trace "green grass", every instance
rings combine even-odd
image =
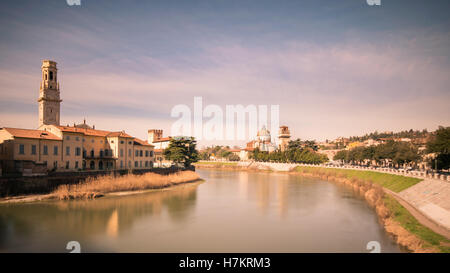
[[[371,171],[353,170],[332,168],[314,167],[298,166],[295,171],[303,172],[340,175],[346,178],[350,179],[355,178],[360,179],[367,180],[386,188],[395,192],[399,192],[412,186],[422,181],[422,179],[397,175],[378,172]]]
[[[450,253],[450,241],[443,236],[436,233],[421,224],[397,201],[392,197],[388,195],[385,195],[384,202],[386,206],[392,214],[392,217],[404,228],[413,234],[414,234],[426,242],[425,247],[432,246],[438,248],[441,252],[446,253]],[[441,245],[441,242],[447,245],[448,246]]]
[[[239,163],[237,162],[199,162],[201,161],[195,163],[195,164],[212,165],[222,165],[235,166]]]

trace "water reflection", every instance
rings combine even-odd
[[[266,173],[211,170],[198,170],[199,174],[206,182],[199,184],[188,184],[164,191],[118,197],[107,197],[89,201],[81,200],[0,206],[0,252],[66,252],[65,247],[68,241],[79,241],[83,252],[290,252],[367,252],[366,245],[368,241],[379,241],[383,252],[399,252],[398,248],[378,224],[376,215],[366,202],[357,196],[349,189],[326,181],[279,173]]]
[[[45,236],[52,234],[56,236],[60,233],[69,234],[74,238],[88,238],[101,234],[105,234],[110,237],[115,238],[132,227],[137,220],[147,217],[159,217],[163,211],[167,212],[171,219],[179,223],[187,219],[195,206],[197,188],[198,184],[187,184],[168,190],[117,197],[108,197],[92,200],[56,201],[42,203],[6,205],[0,206],[0,250],[6,250],[11,242],[24,240],[29,237],[35,236],[40,233]]]

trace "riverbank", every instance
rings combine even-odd
[[[43,194],[20,196],[1,198],[0,203],[35,202],[35,201],[54,200],[89,199],[98,198],[107,195],[127,195],[135,193],[144,192],[151,190],[163,189],[186,183],[197,182],[201,180],[198,174],[192,171],[183,171],[172,174],[166,175],[161,175],[153,173],[148,173],[139,175],[131,174],[120,176],[116,176],[108,175],[88,178],[81,183],[68,185],[61,185],[55,190],[48,194]]]
[[[398,192],[411,186],[419,182],[415,178],[398,176],[387,174],[363,171],[331,169],[316,167],[297,166],[293,172],[305,176],[313,177],[334,182],[352,187],[356,193],[364,197],[367,201],[376,211],[378,216],[386,231],[394,237],[397,243],[412,252],[439,252],[450,253],[450,240],[427,227],[421,224],[405,207],[400,204],[394,196],[387,193],[384,189],[394,192]]]
[[[448,237],[441,235],[447,232],[427,218],[421,213],[411,206],[407,210],[397,198],[396,193],[403,191],[414,186],[422,181],[422,179],[378,172],[360,170],[340,169],[318,167],[298,166],[293,166],[295,167],[284,170],[291,174],[313,177],[342,184],[353,188],[356,193],[364,197],[367,201],[376,211],[381,223],[387,232],[393,236],[397,243],[412,252],[439,252],[450,253],[450,241]],[[252,163],[246,164],[230,164],[230,162],[203,162],[195,167],[202,168],[215,168],[225,170],[255,171],[267,171],[271,169],[263,164]],[[430,227],[441,232],[434,232]]]
[[[132,169],[130,170],[125,169],[119,170],[86,171],[68,172],[51,172],[43,176],[8,176],[8,175],[0,177],[0,198],[5,197],[9,197],[29,195],[43,195],[51,193],[60,185],[73,184],[78,184],[89,178],[99,177],[108,175],[116,177],[130,174],[139,175],[147,173],[154,173],[162,175],[167,175],[186,170],[185,168],[171,167],[169,168]]]

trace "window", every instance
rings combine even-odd
[[[54,168],[56,169],[58,167],[58,163],[59,162],[55,161],[53,163]]]
[[[46,168],[47,166],[47,161],[43,161],[43,163],[45,166]]]
[[[66,169],[69,169],[70,162],[68,161],[66,161]]]
[[[19,144],[19,154],[24,155],[24,144]]]
[[[152,151],[150,151],[150,156],[153,157],[154,156],[154,152]]]
[[[142,157],[143,157],[143,151],[141,149],[139,152],[139,156]]]
[[[90,161],[90,169],[93,169],[91,170],[95,169],[95,162],[94,161]]]
[[[124,143],[123,139],[121,142],[120,140],[120,144],[124,144]]]
[[[49,79],[52,80],[53,80],[53,71],[50,71],[49,74]]]
[[[54,153],[52,154],[57,155],[58,155],[58,146],[54,146]]]
[[[66,140],[70,140],[70,136],[66,136]]]
[[[123,168],[123,161],[121,159],[120,164],[120,168]]]
[[[138,157],[139,155],[139,151],[137,150],[135,150],[135,157]]]
[[[103,157],[103,150],[100,150],[100,157]]]
[[[90,154],[92,158],[93,156],[94,158],[94,149],[92,149]]]
[[[135,161],[135,167],[138,167],[138,161]]]
[[[148,161],[145,161],[145,167],[148,167]]]
[[[67,146],[66,149],[66,156],[69,156],[70,154],[70,147]]]
[[[133,143],[130,141],[127,143],[131,145]]]
[[[79,167],[79,162],[77,161],[75,161],[75,169],[78,169]]]
[[[140,161],[139,164],[140,167],[142,167],[142,161]]]
[[[145,157],[148,157],[149,155],[149,151],[147,149],[145,152]]]
[[[75,155],[78,156],[80,156],[81,152],[81,148],[80,147],[76,147],[75,151]]]
[[[131,168],[131,161],[128,161],[128,167]]]
[[[120,157],[123,157],[123,149],[120,149]]]
[[[36,145],[32,145],[31,148],[31,153],[32,155],[36,155]]]
[[[94,143],[94,139],[92,139],[91,142]]]
[[[49,146],[45,145],[43,147],[43,155],[48,155],[48,147]]]

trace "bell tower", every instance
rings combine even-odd
[[[56,62],[49,60],[44,60],[42,63],[42,78],[40,86],[38,103],[39,101],[39,127],[42,127],[44,125],[60,125],[60,105],[61,101],[60,96],[59,84],[57,80],[57,71]]]

